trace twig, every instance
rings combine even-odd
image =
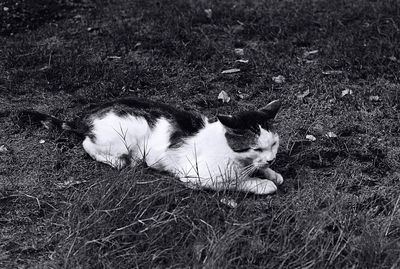
[[[41,206],[40,202],[38,198],[24,193],[20,193],[23,195],[29,198],[31,198],[35,199],[37,203],[39,208],[41,208]]]

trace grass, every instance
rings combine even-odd
[[[226,1],[149,1],[43,0],[35,2],[21,0],[0,2],[0,145],[7,147],[0,154],[0,267],[71,268],[188,268],[398,268],[400,261],[400,195],[400,126],[399,111],[400,31],[400,7],[398,1],[310,1]],[[77,138],[66,134],[18,124],[17,111],[28,107],[63,118],[73,118],[87,104],[122,96],[140,96],[169,103],[182,108],[196,110],[208,116],[259,107],[274,99],[282,99],[283,107],[277,119],[277,127],[282,141],[275,168],[286,180],[275,195],[266,197],[234,192],[195,191],[186,188],[171,176],[142,168],[117,171],[90,159],[84,152]],[[222,89],[231,96],[231,102],[222,104],[216,98]],[[270,78],[283,74],[286,83],[276,84]],[[241,68],[239,73],[227,75],[220,72],[232,68]],[[231,199],[239,204],[234,208],[227,206],[223,199]],[[235,55],[234,48],[244,48],[244,56]],[[315,143],[304,138],[307,134],[316,136]],[[207,17],[205,9],[212,9],[212,18]],[[326,137],[327,132],[335,132],[336,138]],[[246,64],[235,61],[242,58],[250,61]],[[351,94],[341,96],[343,90],[351,90]]]

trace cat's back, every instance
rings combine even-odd
[[[89,106],[86,114],[84,118],[85,122],[89,125],[96,121],[106,118],[114,120],[118,118],[125,119],[130,119],[134,124],[143,119],[147,123],[150,129],[155,128],[157,123],[161,120],[166,120],[171,124],[170,141],[171,147],[178,145],[185,137],[192,136],[199,132],[205,126],[207,119],[200,114],[193,111],[186,111],[164,103],[156,102],[151,100],[139,98],[131,98],[121,98],[106,102]],[[135,122],[131,120],[136,118]]]
[[[188,131],[194,132],[203,127],[205,119],[199,113],[183,110],[167,104],[146,99],[129,97],[131,98],[120,98],[115,100],[93,105],[90,106],[88,115],[92,117],[100,118],[104,115],[111,111],[118,116],[123,117],[128,115],[142,117],[146,119],[150,124],[154,124],[159,118],[163,117],[174,122],[179,127]]]

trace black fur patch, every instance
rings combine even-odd
[[[241,158],[243,159],[238,159],[238,162],[244,167],[251,165],[253,162],[253,158]]]
[[[238,152],[244,151],[246,149],[255,145],[258,137],[258,135],[251,131],[246,130],[244,131],[240,134],[233,132],[231,131],[233,130],[228,130],[225,134],[226,139],[228,144],[233,151]]]
[[[273,119],[266,117],[264,113],[257,111],[248,111],[244,112],[241,112],[232,116],[218,116],[221,123],[230,128],[236,130],[241,131],[248,130],[253,132],[258,135],[260,132],[259,126],[268,131],[270,131],[272,127],[272,123]]]

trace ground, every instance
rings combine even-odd
[[[5,268],[240,268],[400,268],[400,121],[399,117],[400,67],[400,5],[398,1],[258,0],[185,1],[61,0],[7,0],[0,3],[0,267]],[[195,110],[213,118],[218,114],[256,108],[278,98],[284,103],[275,123],[282,139],[280,149],[274,168],[286,179],[275,195],[261,196],[235,192],[198,191],[187,189],[171,176],[140,167],[118,171],[94,161],[84,153],[78,138],[65,133],[20,124],[17,115],[21,109],[30,108],[70,120],[88,104],[123,96],[141,96],[168,103],[184,109]],[[222,103],[216,98],[223,89],[231,97],[230,103]],[[240,72],[224,75],[222,71],[238,67]],[[286,79],[280,81],[271,79],[280,75]]]

